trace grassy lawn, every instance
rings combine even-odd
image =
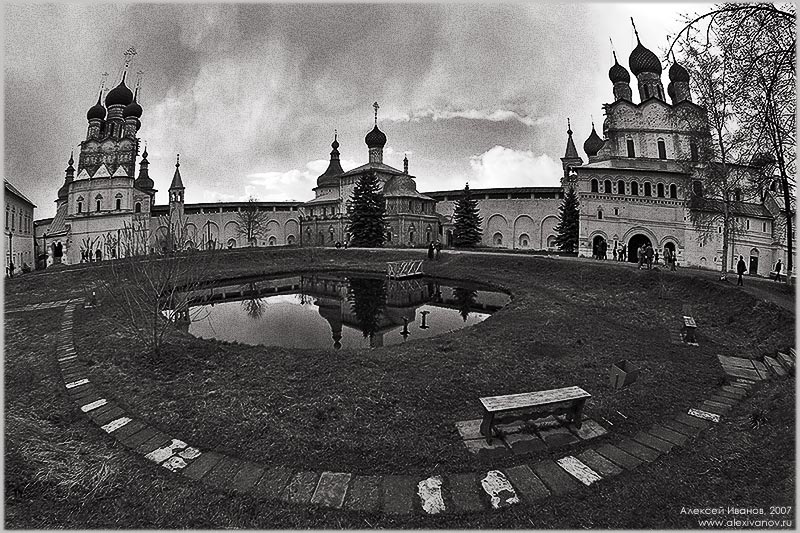
[[[468,455],[452,423],[478,416],[477,397],[577,385],[594,395],[586,413],[613,421],[612,435],[619,438],[693,405],[723,378],[716,353],[754,357],[794,344],[794,315],[739,291],[704,280],[604,265],[529,257],[445,256],[442,262],[426,265],[426,272],[448,278],[489,282],[512,293],[512,303],[477,326],[424,341],[366,351],[332,352],[260,347],[196,339],[176,331],[159,359],[142,352],[134,341],[115,333],[111,307],[76,311],[76,343],[80,357],[92,365],[92,379],[118,401],[153,424],[183,440],[252,461],[303,468],[371,474],[406,473],[422,476],[533,462],[533,456],[484,463]],[[680,506],[791,504],[794,492],[794,379],[763,390],[740,406],[731,419],[665,459],[567,497],[546,499],[536,506],[472,517],[402,518],[264,504],[251,496],[221,494],[155,467],[115,444],[72,408],[60,388],[53,356],[60,310],[6,315],[6,528],[61,527],[481,527],[696,527],[695,518],[679,515]],[[383,270],[386,261],[409,256],[407,252],[248,250],[225,254],[218,279],[311,269]],[[64,298],[64,287],[73,283],[76,293],[90,287],[104,269],[90,268],[14,280],[6,286],[15,304]],[[699,348],[670,344],[668,328],[678,321],[688,304],[699,325]],[[641,368],[639,382],[621,392],[608,385],[608,368],[619,359],[629,359]],[[752,412],[763,413],[767,421],[755,429],[749,427]]]

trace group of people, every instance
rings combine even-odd
[[[429,243],[428,249],[427,256],[429,260],[439,260],[442,247],[441,242],[437,240],[437,241]]]
[[[737,286],[743,286],[743,275],[748,271],[747,265],[744,260],[740,254],[737,265],[736,271],[738,275]],[[779,258],[774,267],[774,271],[770,273],[773,280],[777,282],[781,281],[782,264],[782,260]],[[775,277],[772,277],[773,273]]]

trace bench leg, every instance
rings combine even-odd
[[[483,420],[480,427],[480,433],[487,438],[487,444],[491,444],[492,440],[492,426],[494,415],[493,413],[485,413]]]
[[[582,425],[582,416],[583,408],[586,400],[580,400],[577,404],[572,415],[573,419],[573,423],[577,429],[580,429]]]

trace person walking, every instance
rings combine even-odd
[[[780,282],[780,279],[782,267],[782,260],[778,259],[777,263],[775,265],[775,281]]]
[[[671,264],[670,262],[671,267],[670,270],[672,271],[676,271],[677,259],[677,252],[675,251],[670,251]]]
[[[657,266],[658,264],[659,258],[659,254],[657,250],[654,250],[654,262]]]
[[[641,269],[643,265],[644,261],[645,252],[644,251],[644,245],[642,245],[637,249],[638,269]]]
[[[616,244],[612,252],[614,262],[615,261],[617,261],[617,251]]]
[[[435,251],[435,259],[437,262],[440,258],[440,255],[442,247],[442,246],[441,242],[437,240],[435,243],[434,247]]]
[[[737,286],[743,286],[743,274],[746,272],[747,268],[742,256],[740,254],[739,260],[737,264],[737,269],[738,277]]]
[[[653,254],[653,250],[652,245],[648,244],[645,249],[645,256],[647,264],[647,269],[650,270],[652,269]]]
[[[430,242],[428,247],[428,251],[427,254],[428,260],[433,260],[434,258],[434,243]]]

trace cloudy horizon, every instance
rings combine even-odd
[[[622,64],[635,44],[629,17],[634,16],[643,44],[661,56],[669,34],[680,28],[680,15],[702,9],[700,4],[578,4],[280,4],[9,4],[5,9],[5,177],[37,205],[36,219],[52,217],[69,155],[86,136],[86,111],[96,101],[102,72],[108,72],[106,89],[119,83],[124,51],[132,45],[138,51],[126,80],[131,87],[142,70],[140,139],[146,142],[159,205],[165,203],[177,152],[180,156],[187,203],[243,200],[252,196],[264,201],[312,199],[317,176],[326,169],[335,128],[345,171],[365,163],[368,157],[364,137],[373,125],[373,101],[379,102],[379,126],[388,138],[383,161],[399,169],[405,153],[420,191],[459,189],[468,181],[473,188],[559,185],[566,138],[566,119],[570,116],[580,154],[593,122],[601,129],[603,103],[610,101],[611,37]]]

